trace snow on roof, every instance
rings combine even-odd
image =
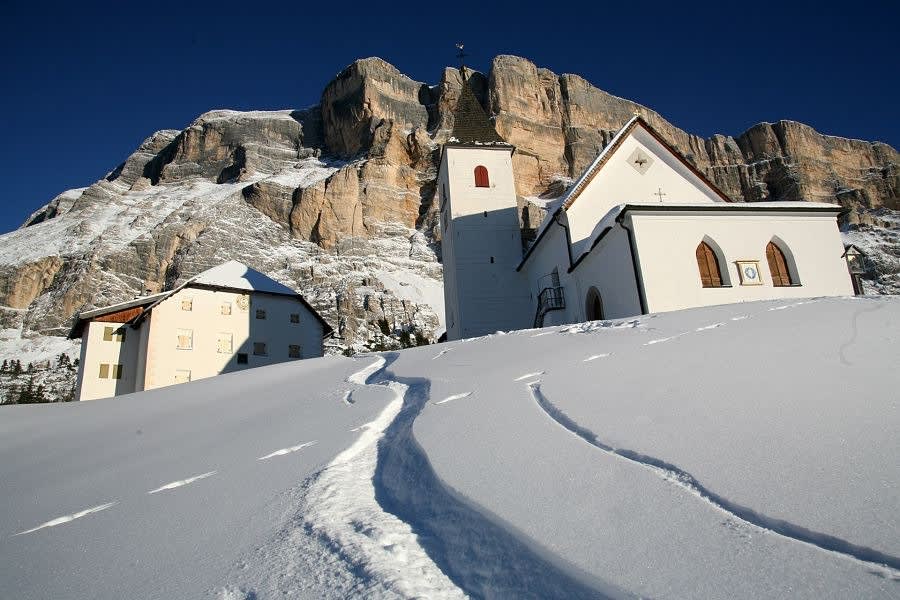
[[[574,185],[562,196],[562,206],[567,208],[570,203],[586,184],[588,180],[593,174],[605,161],[606,157],[612,153],[634,124],[640,120],[639,116],[635,115],[621,127],[609,143],[605,146],[597,157],[576,181]]]
[[[193,285],[203,285],[295,296],[299,294],[294,290],[251,268],[235,260],[231,260],[203,272],[192,278],[185,283],[185,287]]]
[[[131,300],[79,313],[78,319],[86,319],[111,313],[130,308],[146,305],[152,303],[157,300],[169,295],[169,291],[160,293],[138,297]]]

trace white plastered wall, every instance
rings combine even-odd
[[[530,321],[526,326],[531,328],[534,324],[533,320],[538,306],[539,295],[543,288],[549,286],[554,268],[558,271],[560,283],[564,290],[566,309],[549,311],[544,315],[543,325],[548,326],[575,322],[579,320],[577,308],[571,301],[572,291],[571,278],[567,272],[569,267],[568,241],[563,226],[554,222],[549,223],[538,244],[523,266],[522,272],[526,274],[529,288]],[[566,216],[564,212],[559,216],[564,225]]]
[[[604,319],[614,319],[642,314],[640,301],[627,232],[621,226],[615,225],[590,254],[586,256],[573,272],[572,304],[579,309],[577,321],[584,321],[588,318],[586,312],[587,296],[591,287],[595,287],[599,293],[602,301]]]
[[[579,244],[589,237],[595,225],[614,207],[621,204],[647,202],[660,203],[660,197],[655,195],[661,189],[664,194],[662,203],[711,203],[723,201],[715,192],[638,124],[626,137],[600,170],[580,193],[568,210],[572,242],[576,249],[576,255],[580,253]],[[638,148],[647,154],[652,162],[643,175],[630,164],[629,159]]]
[[[301,358],[323,356],[322,325],[300,301],[292,297],[247,291],[250,301],[246,310],[240,309],[239,300],[244,294],[236,292],[187,287],[168,298],[153,309],[148,342],[144,390],[176,384],[176,371],[189,371],[191,381],[232,371],[297,359],[289,358],[289,345],[301,345]],[[188,329],[193,331],[192,349],[178,349],[178,329]],[[218,333],[230,333],[232,337],[232,353],[218,352]],[[267,356],[254,355],[253,342],[266,343]],[[248,362],[244,365],[237,364],[237,353],[247,353]],[[221,309],[223,302],[231,302],[231,315],[223,315]],[[182,300],[191,299],[191,311],[182,310]],[[290,313],[300,314],[298,325],[290,322]],[[265,310],[266,319],[256,319],[257,309]]]
[[[140,342],[139,332],[121,323],[92,321],[85,324],[82,336],[82,345],[76,393],[77,400],[91,400],[119,395],[136,391],[137,368]],[[117,330],[121,328],[126,333],[122,342],[104,340],[104,333],[107,326]],[[117,379],[112,378],[114,365],[122,365],[122,377]],[[105,379],[100,377],[100,364],[110,365]]]
[[[636,248],[649,312],[659,312],[694,307],[767,299],[852,295],[853,291],[845,260],[841,258],[843,246],[834,215],[805,213],[747,214],[728,214],[724,212],[716,214],[630,213],[624,223],[633,227]],[[707,236],[721,249],[720,268],[731,287],[702,288],[695,253],[697,247]],[[782,247],[792,258],[800,285],[774,288],[766,256],[766,245],[777,236]],[[735,261],[754,260],[759,262],[762,285],[741,286]]]
[[[445,228],[442,214],[442,247],[448,339],[452,340],[486,334],[499,330],[517,329],[528,325],[528,301],[525,278],[515,270],[522,256],[515,189],[509,148],[449,147],[445,148],[438,180],[439,194],[446,193],[444,212],[449,210],[450,226]],[[488,170],[490,187],[475,187],[474,169],[480,165]]]

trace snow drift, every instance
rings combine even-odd
[[[900,298],[851,298],[741,304],[491,336],[384,355],[309,360],[113,399],[78,404],[6,407],[0,425],[1,473],[7,508],[0,523],[0,589],[13,598],[216,597],[501,597],[812,598],[893,597],[900,593],[900,464],[900,414],[898,410]]]

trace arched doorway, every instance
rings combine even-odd
[[[586,302],[586,308],[585,313],[587,320],[591,321],[604,319],[602,299],[600,294],[596,287],[591,287],[588,292]]]

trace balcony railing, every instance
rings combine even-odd
[[[538,294],[538,305],[533,327],[538,328],[543,326],[544,315],[551,310],[559,310],[565,308],[565,302],[564,291],[562,287],[546,287]]]

